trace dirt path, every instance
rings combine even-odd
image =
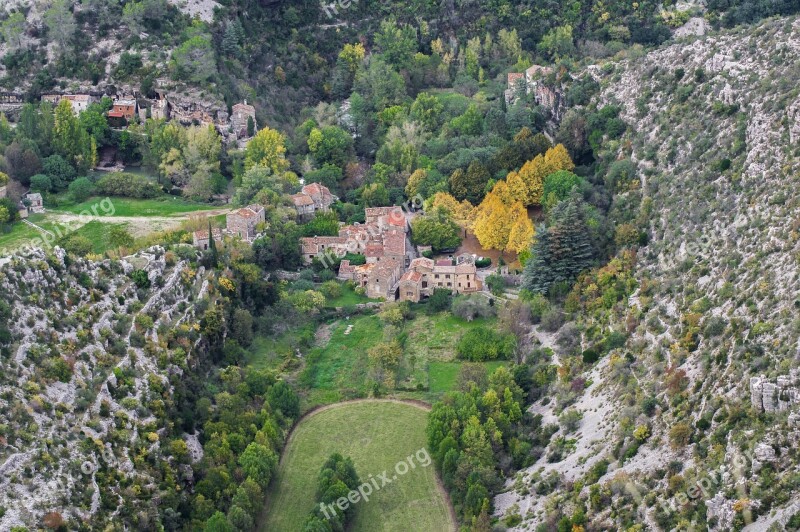
[[[295,436],[297,428],[307,419],[319,413],[336,408],[359,403],[374,403],[383,402],[388,403],[405,404],[428,412],[432,409],[431,405],[423,401],[410,399],[395,399],[391,398],[381,399],[354,399],[326,405],[317,406],[302,415],[294,424],[288,436],[284,445],[284,452],[291,444]],[[452,527],[452,532],[458,531],[458,520],[451,500],[449,494],[445,488],[438,472],[435,472],[436,485],[439,492],[447,506]],[[279,467],[284,465],[286,453],[282,452],[280,460]],[[266,503],[265,508],[270,507]]]

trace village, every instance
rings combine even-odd
[[[350,281],[363,290],[368,298],[417,302],[431,295],[435,289],[444,289],[457,294],[466,294],[480,291],[483,285],[474,262],[475,257],[469,254],[462,254],[454,258],[431,259],[420,255],[425,251],[431,251],[429,246],[412,245],[410,219],[414,215],[400,206],[365,208],[365,223],[348,225],[341,223],[338,236],[317,236],[300,238],[300,243],[303,260],[307,266],[318,260],[325,268],[333,268],[338,264],[338,280]],[[225,228],[213,228],[193,231],[192,244],[201,251],[209,250],[212,240],[216,246],[223,246],[225,236],[251,243],[262,235],[260,230],[265,222],[265,208],[260,205],[249,205],[227,214]],[[328,212],[337,198],[321,183],[311,183],[303,186],[300,192],[291,196],[299,220],[309,220],[317,211]],[[356,265],[344,256],[362,255],[366,263]]]

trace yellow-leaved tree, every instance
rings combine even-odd
[[[518,173],[518,178],[513,171],[506,178],[510,186],[515,192],[515,197],[527,205],[540,205],[543,199],[544,181],[548,175],[563,170],[571,171],[576,167],[563,144],[559,144],[547,150],[544,156],[539,155],[524,164]],[[521,197],[521,188],[518,181],[522,181],[525,189],[525,196]],[[510,184],[513,178],[515,185]]]
[[[499,195],[493,191],[488,193],[477,208],[477,212],[473,226],[473,231],[481,246],[485,249],[505,250],[513,221],[511,217],[511,208],[503,202]]]
[[[289,162],[285,157],[286,149],[284,136],[278,131],[266,127],[260,130],[248,144],[245,151],[245,169],[248,170],[256,166],[263,166],[271,169],[273,174],[278,174],[289,168]]]
[[[516,253],[518,254],[530,248],[535,234],[534,226],[527,213],[526,209],[521,202],[516,202],[511,209],[511,215],[514,220],[510,230],[506,246],[505,251]]]
[[[433,208],[440,207],[447,211],[457,223],[463,227],[471,228],[477,214],[477,209],[465,199],[460,202],[452,195],[444,192],[437,192],[433,197],[426,201],[426,210]]]
[[[574,170],[575,166],[574,162],[572,161],[566,148],[561,143],[552,148],[548,149],[544,157],[546,165],[548,169],[547,175],[562,170],[570,171]]]

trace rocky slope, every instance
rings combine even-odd
[[[641,527],[652,529],[765,529],[779,526],[800,510],[791,504],[800,497],[798,442],[800,438],[800,243],[800,187],[800,20],[774,19],[750,28],[690,38],[639,57],[588,69],[602,86],[596,103],[620,105],[630,132],[613,150],[617,159],[634,162],[637,178],[623,194],[638,202],[649,217],[650,244],[638,250],[637,292],[607,321],[594,315],[579,318],[582,332],[598,327],[631,332],[627,344],[600,361],[586,377],[592,383],[574,405],[585,417],[574,435],[574,451],[558,463],[549,463],[545,457],[519,475],[495,501],[498,516],[510,517],[515,530],[533,530],[537,524],[555,524],[556,516],[586,511],[586,529]],[[532,405],[532,412],[544,415],[543,423],[555,422],[553,403]]]
[[[193,271],[173,254],[157,247],[120,261],[70,261],[58,247],[53,254],[38,253],[27,259],[16,258],[0,267],[0,295],[11,308],[11,344],[3,348],[0,367],[0,529],[7,530],[16,525],[37,526],[48,519],[73,520],[93,527],[108,523],[123,507],[145,515],[154,511],[160,483],[192,475],[192,467],[175,463],[165,450],[168,441],[183,438],[194,460],[202,450],[194,437],[182,433],[174,414],[173,382],[193,364],[193,350],[199,341],[192,301],[202,297],[207,285],[202,272]]]

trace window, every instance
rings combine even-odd
[[[427,281],[423,281],[422,284],[422,288],[427,288],[428,286],[428,285]]]
[[[446,279],[450,279],[450,275],[448,274],[446,274],[445,277]]]
[[[438,279],[440,278],[439,274],[435,274],[435,278]]]
[[[450,282],[448,282],[447,285],[447,287],[452,287],[452,283]]]

